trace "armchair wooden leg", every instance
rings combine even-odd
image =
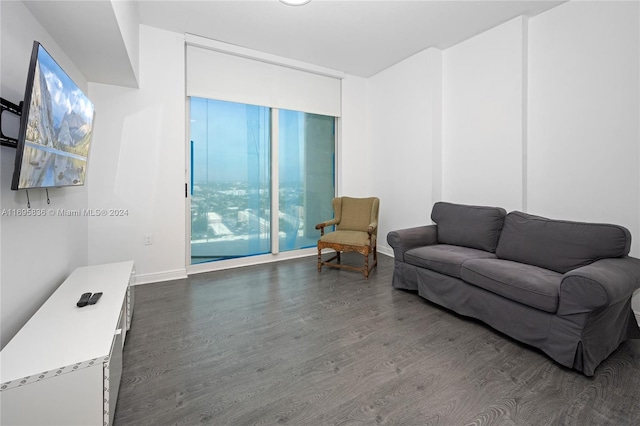
[[[323,266],[345,269],[355,270],[364,274],[365,279],[368,279],[369,273],[371,269],[377,265],[377,254],[375,246],[357,246],[337,244],[334,246],[325,244],[321,245],[319,244],[318,249],[317,268],[320,273]],[[345,252],[356,252],[362,254],[364,257],[364,267],[355,266],[350,264],[341,264],[341,257],[343,249]],[[335,251],[332,256],[323,259],[321,248],[329,248]],[[373,252],[373,264],[369,259],[369,255]]]
[[[365,256],[365,260],[364,273],[365,279],[368,279],[369,269],[369,256],[368,252],[363,256]]]

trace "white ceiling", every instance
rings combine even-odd
[[[562,2],[554,1],[341,1],[313,0],[305,6],[288,6],[276,0],[250,1],[152,1],[138,0],[141,23],[181,33],[189,33],[345,72],[349,74],[368,77],[429,47],[447,48],[520,15],[533,16]]]
[[[288,6],[276,0],[242,1],[137,0],[140,23],[180,33],[189,33],[333,69],[362,77],[369,77],[414,54],[430,47],[445,49],[520,15],[533,16],[564,2],[543,0],[531,1],[518,0],[510,1],[469,1],[459,0],[437,1],[424,0],[404,1],[399,0],[379,1],[354,0],[350,1],[314,0],[303,6]],[[118,23],[109,7],[97,7],[96,3],[109,3],[109,0],[71,1],[27,1],[26,5],[84,74],[87,80],[114,84],[132,77],[131,64],[117,64],[128,60],[122,38],[116,36]],[[83,15],[83,19],[68,20],[69,13]]]

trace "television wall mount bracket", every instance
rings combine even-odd
[[[22,112],[22,108],[23,102],[17,105],[5,99],[0,97],[0,145],[15,148],[17,148],[18,139],[5,135],[2,131],[2,117],[6,110],[7,111],[21,118]]]

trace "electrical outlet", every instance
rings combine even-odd
[[[145,234],[144,239],[145,246],[146,245],[152,245],[153,243],[153,235],[151,234]]]

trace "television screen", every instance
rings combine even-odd
[[[57,187],[83,185],[86,177],[88,155],[91,141],[94,116],[94,105],[40,44],[34,41],[28,74],[18,139],[14,174],[11,189],[15,190],[22,189]]]

